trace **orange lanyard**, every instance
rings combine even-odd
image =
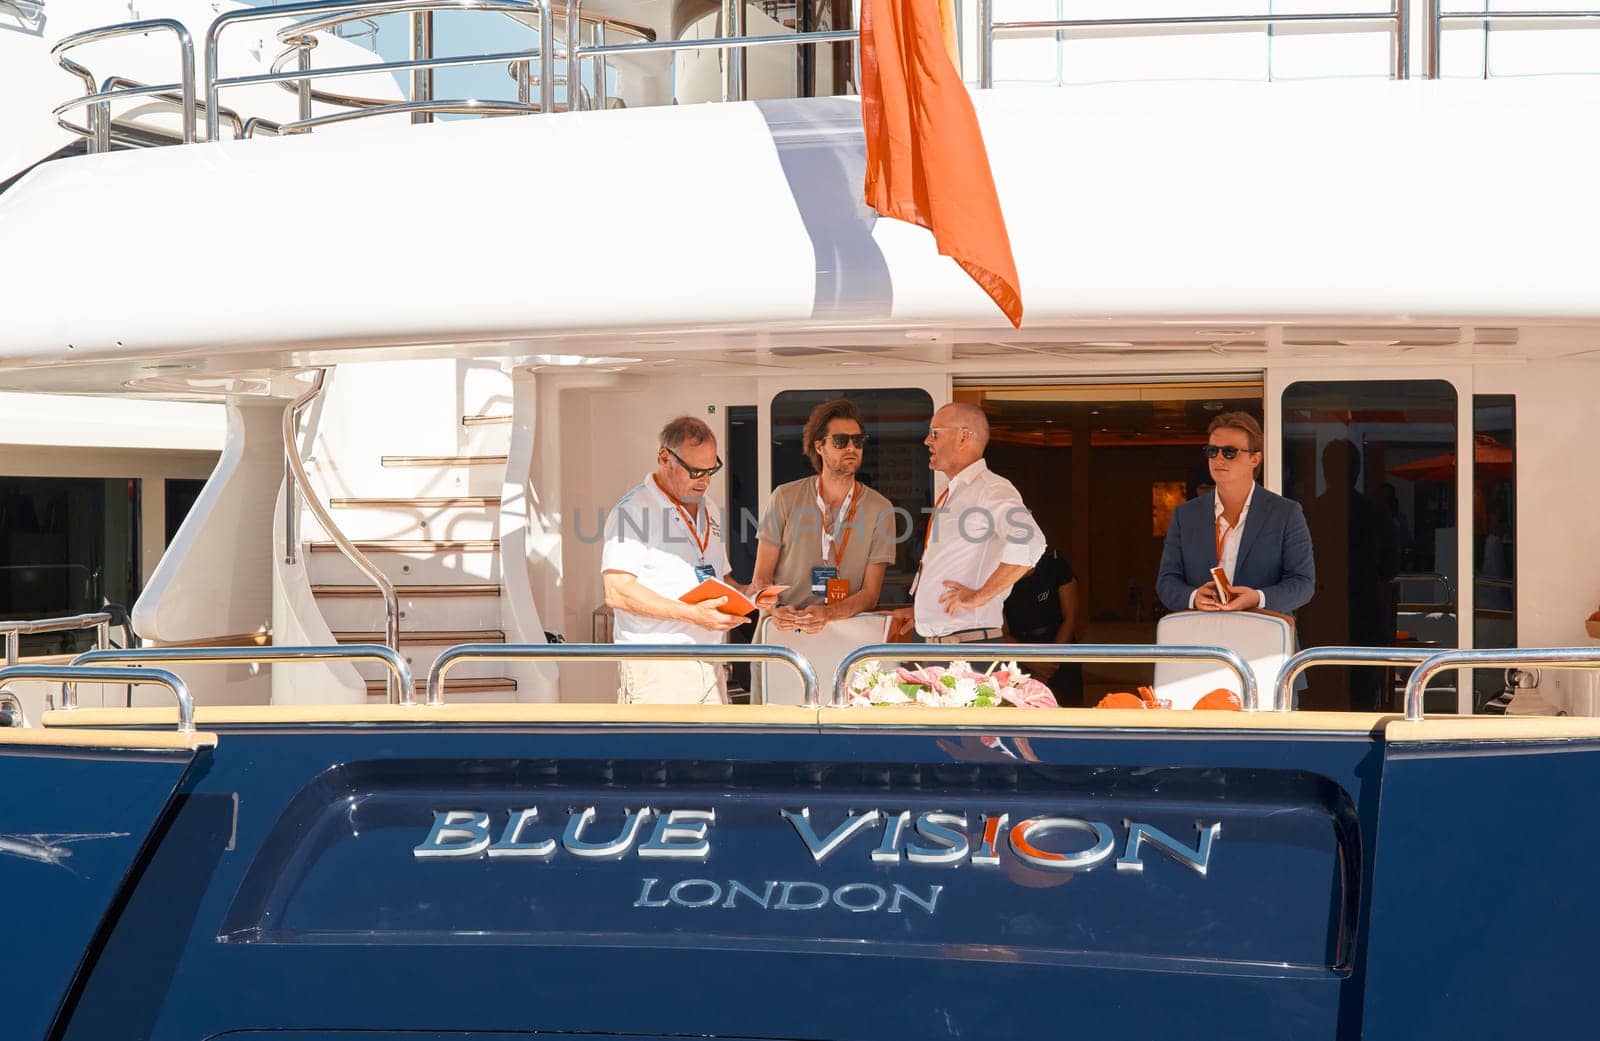
[[[1215,549],[1215,560],[1218,565],[1222,564],[1226,538],[1226,534],[1231,530],[1220,515],[1216,520]]]
[[[702,538],[693,519],[681,502],[662,486],[657,476],[653,474],[651,476],[657,487],[671,502],[683,520],[699,553],[700,559],[704,561],[711,534],[710,529],[709,517],[702,502],[700,512],[706,518],[706,529],[704,537]]]
[[[836,543],[837,548],[832,561],[841,563],[853,531],[852,524],[860,505],[859,486],[858,482],[853,482],[851,490],[847,497],[850,504],[848,515],[834,525],[833,530],[827,532],[827,543]],[[817,488],[817,499],[823,510],[823,521],[826,528],[827,522],[826,505],[821,496],[819,477]],[[825,565],[829,563],[829,554],[825,543],[822,561]],[[844,529],[840,538],[840,527]]]
[[[943,505],[950,493],[950,485],[945,488],[936,501],[933,515],[930,515],[928,526],[925,530],[924,543],[924,558],[931,541],[931,537],[936,521],[936,513]]]
[[[928,525],[925,531],[923,551],[909,592],[914,596],[920,584],[920,578],[926,562],[927,551],[931,541],[931,536],[938,512],[950,494],[950,486],[947,486],[936,501],[934,511],[930,516]]]

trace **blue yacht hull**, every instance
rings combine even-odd
[[[931,1038],[1451,1038],[1587,1032],[1592,1016],[1583,962],[1599,898],[1578,882],[1600,843],[1588,800],[1558,800],[1594,776],[1600,742],[1387,744],[1380,732],[785,727],[543,724],[219,726],[216,747],[164,754],[63,749],[0,752],[7,846],[0,849],[0,979],[7,980],[6,1038],[303,1041],[519,1037],[542,1033],[878,1041]]]

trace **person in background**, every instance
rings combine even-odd
[[[929,519],[921,562],[912,587],[913,605],[895,610],[895,634],[914,632],[917,641],[933,643],[969,643],[998,642],[1003,636],[1003,602],[1008,589],[1035,564],[1045,549],[1045,537],[1011,482],[989,470],[983,458],[989,438],[989,424],[981,408],[967,403],[951,403],[936,411],[924,442],[930,452],[929,468],[946,475],[949,481]]]
[[[1262,462],[1262,432],[1258,420],[1244,412],[1218,414],[1208,426],[1208,443],[1203,449],[1215,487],[1211,493],[1184,503],[1173,511],[1158,572],[1157,593],[1168,610],[1269,610],[1289,615],[1309,602],[1315,590],[1315,569],[1311,539],[1301,505],[1262,488],[1255,479]],[[1223,604],[1210,571],[1220,565],[1234,594]]]
[[[690,604],[678,599],[708,578],[718,577],[765,607],[776,599],[762,589],[760,595],[732,580],[720,516],[705,498],[712,476],[723,467],[713,432],[701,419],[680,415],[660,431],[655,469],[620,499],[606,520],[602,565],[605,603],[615,611],[614,638],[615,643],[721,644],[727,631],[748,621],[745,617],[719,611],[727,596]],[[727,701],[724,669],[708,662],[635,660],[619,662],[619,700],[628,703],[720,704]]]
[[[1005,637],[1009,642],[1066,644],[1074,642],[1077,611],[1077,583],[1071,564],[1052,547],[1047,547],[1033,569],[1013,586],[1003,605]],[[1023,662],[1024,670],[1050,687],[1058,705],[1065,707],[1082,705],[1082,664],[1075,662]]]
[[[859,409],[848,399],[822,401],[810,414],[803,431],[803,449],[818,476],[789,482],[774,489],[762,519],[752,585],[759,588],[775,582],[787,586],[772,612],[773,622],[780,630],[816,633],[831,621],[846,619],[877,607],[886,569],[895,557],[893,504],[857,479],[867,439]]]

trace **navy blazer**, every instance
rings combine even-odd
[[[1315,587],[1315,571],[1311,538],[1300,504],[1257,486],[1251,498],[1232,583],[1261,591],[1267,610],[1290,615],[1311,600]],[[1170,611],[1188,610],[1191,592],[1210,580],[1210,569],[1217,565],[1214,491],[1180,505],[1172,513],[1157,579],[1157,594]]]

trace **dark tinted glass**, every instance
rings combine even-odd
[[[129,607],[139,592],[139,481],[135,479],[0,477],[0,619],[38,619],[98,611],[105,599]],[[24,656],[63,653],[89,648],[93,642],[93,630],[28,635],[22,638],[21,652]]]
[[[1457,646],[1457,542],[1460,537],[1456,491],[1457,395],[1445,381],[1297,382],[1285,391],[1282,404],[1284,490],[1303,505],[1315,548],[1317,590],[1313,600],[1297,614],[1300,645],[1342,645],[1441,648]],[[1404,680],[1403,670],[1318,668],[1307,674],[1310,686],[1301,699],[1302,708],[1376,710],[1397,708],[1396,685]],[[1429,687],[1428,711],[1453,711],[1458,707],[1452,678],[1445,678]]]
[[[1474,450],[1472,499],[1474,515],[1474,596],[1473,645],[1478,648],[1513,647],[1517,644],[1516,593],[1516,539],[1515,398],[1510,395],[1475,395],[1473,400]],[[1499,670],[1475,670],[1474,681],[1476,690],[1475,709],[1502,693],[1505,675]]]

